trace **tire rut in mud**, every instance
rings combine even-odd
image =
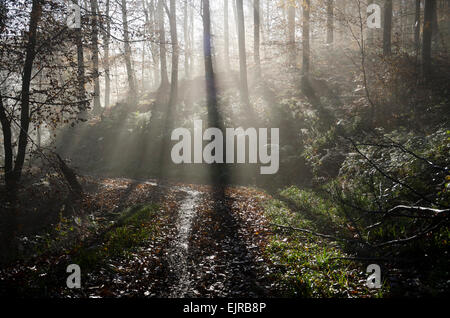
[[[176,221],[176,225],[177,233],[170,245],[167,256],[167,262],[170,269],[169,271],[171,278],[172,284],[169,289],[168,293],[168,297],[175,298],[188,297],[191,284],[191,276],[189,270],[188,264],[189,246],[193,221],[197,211],[199,198],[201,193],[197,191],[185,188],[180,188],[186,193],[186,197],[178,208],[178,213]]]
[[[192,231],[187,262],[189,269],[191,287],[185,296],[190,297],[269,297],[270,281],[265,274],[264,261],[261,257],[258,247],[251,244],[246,237],[244,226],[239,217],[231,208],[231,199],[220,192],[212,191],[204,194],[199,205],[199,209],[193,221]]]

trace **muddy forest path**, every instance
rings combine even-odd
[[[205,185],[161,184],[154,180],[104,179],[103,184],[97,191],[103,198],[92,198],[106,201],[117,210],[129,209],[132,204],[153,204],[156,200],[159,210],[149,223],[142,221],[142,226],[151,226],[153,230],[150,235],[124,255],[109,258],[93,269],[83,281],[83,287],[78,292],[80,297],[160,297],[164,298],[205,297],[271,297],[274,283],[270,277],[270,265],[264,254],[268,232],[262,205],[267,195],[257,190],[244,187],[217,188]]]
[[[344,267],[332,258],[347,257],[337,247],[315,237],[293,234],[274,226],[289,217],[300,217],[298,213],[276,197],[256,188],[240,186],[219,186],[162,182],[156,180],[140,180],[94,176],[82,176],[81,180],[85,193],[81,202],[54,202],[59,208],[58,218],[47,232],[30,235],[21,241],[23,251],[30,250],[29,255],[0,268],[0,297],[77,298],[262,298],[285,297],[290,290],[298,289],[306,295],[344,295],[348,297],[356,295],[375,297],[377,291],[370,291],[363,285],[365,273],[360,266],[349,264]],[[80,288],[68,288],[68,267],[71,263],[79,266],[81,279]],[[313,284],[303,278],[312,279],[318,290],[306,290]],[[290,282],[280,275],[289,275]],[[310,219],[300,219],[304,223]]]

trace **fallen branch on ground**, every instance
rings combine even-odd
[[[78,181],[75,172],[69,167],[67,165],[61,157],[57,154],[56,153],[56,157],[58,160],[60,169],[68,184],[73,193],[78,197],[80,197],[83,195],[83,191],[82,187]]]
[[[366,262],[366,261],[370,262],[375,261],[385,261],[389,262],[392,261],[396,261],[396,259],[390,258],[382,258],[358,257],[332,257],[334,258],[329,258],[329,260],[342,260],[357,261]]]
[[[450,209],[443,209],[443,210],[426,207],[415,206],[411,206],[399,205],[394,207],[387,211],[385,215],[385,217],[390,215],[397,211],[402,210],[420,212],[429,212],[434,214],[435,215],[439,215],[448,214],[450,213]]]
[[[437,217],[445,217],[450,214],[450,209],[445,209],[441,210],[427,207],[399,205],[392,208],[385,213],[382,220],[376,223],[366,227],[365,230],[369,230],[379,226],[383,224],[385,219],[389,217],[404,217],[418,219],[433,219]],[[403,211],[418,212],[428,212],[433,215],[424,215],[396,214],[397,211]]]
[[[312,235],[329,239],[337,241],[344,241],[348,242],[349,240],[343,238],[339,238],[334,236],[324,234],[315,232],[307,229],[303,229],[290,226],[280,225],[281,224],[270,223],[271,226],[279,227],[280,228],[287,229],[295,231],[307,233]]]
[[[389,241],[378,244],[373,246],[375,248],[388,246],[406,243],[419,239],[431,232],[436,230],[445,223],[445,220],[444,220],[433,226],[431,226],[421,232],[407,238],[394,240]]]

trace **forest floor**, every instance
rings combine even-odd
[[[244,297],[271,296],[274,282],[269,278],[270,272],[263,254],[268,234],[260,203],[265,197],[264,193],[242,188],[216,189],[210,186],[164,184],[160,185],[153,181],[141,181],[126,179],[102,179],[86,178],[83,185],[91,191],[83,204],[97,211],[91,216],[97,224],[95,230],[86,230],[86,224],[80,226],[86,232],[92,232],[77,244],[58,251],[50,252],[51,248],[2,270],[0,281],[3,292],[34,296],[91,297],[153,297],[202,297],[229,296]],[[80,263],[82,274],[82,288],[77,290],[66,289],[65,267],[71,263]],[[57,228],[59,238],[52,236],[51,241],[64,245],[73,230],[73,223],[61,216]],[[75,219],[78,223],[88,222]]]
[[[58,219],[45,234],[22,236],[21,249],[32,253],[18,261],[0,270],[0,294],[10,297],[92,297],[156,297],[169,298],[192,297],[256,297],[311,296],[369,297],[376,295],[364,286],[361,273],[345,264],[341,277],[328,275],[337,272],[329,266],[317,265],[325,252],[311,248],[311,240],[304,246],[287,234],[271,227],[267,212],[267,202],[274,199],[264,191],[253,188],[232,186],[224,188],[204,185],[160,183],[154,180],[137,180],[118,178],[83,177],[83,187],[87,190],[81,206],[83,214],[72,215],[68,206],[62,205]],[[286,262],[276,261],[277,255],[285,253],[281,245],[288,244],[290,240],[312,259],[312,263],[299,263],[294,250]],[[81,289],[69,289],[66,285],[68,264],[78,264],[81,269]],[[292,272],[292,261],[296,262],[295,267],[307,275],[307,269],[326,274],[309,280],[299,280],[297,274]],[[336,293],[330,294],[313,290],[315,285],[324,285],[331,291],[335,288]],[[285,275],[290,276],[291,286],[285,284]],[[305,294],[304,284],[312,291]]]

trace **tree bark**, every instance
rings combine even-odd
[[[160,79],[159,80],[160,74],[159,49],[157,43],[156,45],[155,41],[151,41],[150,43],[150,47],[152,55],[153,67],[153,87],[156,88],[159,83]],[[158,22],[156,18],[157,12],[157,3],[155,6],[155,0],[151,0],[149,4],[147,0],[147,8],[150,8],[149,11],[150,20],[149,31],[153,31],[158,29],[158,25],[157,27]]]
[[[261,68],[260,47],[260,0],[254,0],[254,55],[256,70],[256,76],[259,77],[261,76]]]
[[[124,53],[126,67],[129,87],[129,96],[134,100],[137,98],[136,93],[137,92],[136,87],[135,76],[131,61],[131,57],[132,55],[129,37],[129,34],[127,12],[126,0],[122,0],[122,18],[124,37],[124,47],[125,55]]]
[[[177,105],[176,104],[178,97],[178,78],[179,56],[178,38],[177,29],[177,25],[176,4],[175,0],[170,0],[170,9],[169,16],[170,26],[170,30],[172,46],[172,59],[171,82],[171,92],[169,101],[170,113],[173,112],[173,108]]]
[[[206,87],[207,95],[207,103],[209,120],[209,124],[213,127],[219,127],[218,119],[217,102],[217,96],[215,79],[212,58],[211,31],[210,6],[209,0],[203,0],[203,49],[205,68]]]
[[[212,56],[211,35],[210,0],[203,0],[202,17],[203,15],[203,48],[205,68],[205,73],[207,94],[208,114],[209,126],[219,128],[223,134],[224,129],[218,108],[216,86],[213,67]],[[228,174],[226,165],[218,164],[213,164],[210,169],[210,176],[211,182],[221,186],[219,189],[224,185],[228,184],[227,177]],[[224,161],[226,157],[226,149],[224,149],[223,156]]]
[[[288,26],[288,52],[289,66],[291,67],[295,67],[297,63],[296,62],[296,57],[295,24],[295,9],[296,11],[294,4],[289,1],[285,4],[288,6],[287,14]]]
[[[161,79],[160,88],[167,87],[169,84],[167,66],[166,46],[166,42],[164,17],[164,0],[159,0],[157,9],[158,13],[159,27],[159,33],[160,55],[160,65]]]
[[[37,29],[42,13],[42,5],[41,0],[33,0],[29,30],[29,35],[23,71],[21,95],[21,114],[19,140],[17,154],[14,166],[13,174],[10,186],[12,191],[14,192],[21,177],[26,153],[26,149],[28,142],[28,133],[30,121],[30,87],[33,64],[35,57],[35,51],[37,40]]]
[[[144,34],[146,35],[147,33],[150,34],[151,28],[151,24],[149,10],[151,10],[146,0],[142,0],[142,5],[144,12],[145,19],[145,23]],[[142,76],[142,92],[144,92],[146,88],[145,85],[145,65],[146,67],[145,60],[145,49],[147,42],[148,41],[144,41],[143,43],[142,62],[142,67],[141,69],[142,73],[141,78]],[[150,79],[148,82],[150,83]]]
[[[92,13],[92,57],[93,63],[94,85],[94,106],[93,108],[94,114],[101,114],[100,90],[99,75],[99,58],[98,35],[98,4],[97,0],[90,0],[91,9]]]
[[[303,63],[302,74],[307,76],[308,74],[309,76],[310,68],[310,0],[303,0],[302,6],[303,8],[303,28],[302,32],[303,32],[302,38],[303,52]]]
[[[224,51],[225,63],[226,71],[230,71],[230,58],[229,37],[229,2],[228,0],[224,0]]]
[[[423,29],[423,34],[422,57],[422,70],[424,78],[428,78],[431,72],[431,67],[432,57],[431,50],[432,52],[433,22],[433,16],[436,10],[436,0],[425,0],[424,24]]]
[[[371,28],[367,28],[367,45],[369,46],[373,46],[375,42],[375,29]],[[375,2],[375,0],[368,0],[367,6],[374,4]]]
[[[185,79],[190,79],[191,77],[190,72],[190,68],[189,64],[190,60],[190,51],[189,30],[189,21],[188,8],[188,4],[187,0],[185,0],[184,3],[183,13],[184,15],[184,27],[183,25],[184,33],[184,44],[185,48],[184,53],[185,51],[184,58],[185,58],[184,63]]]
[[[241,102],[245,105],[249,105],[249,93],[248,89],[247,66],[246,54],[245,31],[245,27],[243,5],[243,0],[236,0],[237,13],[239,50],[240,68],[240,88]]]
[[[407,10],[405,0],[401,0],[399,6],[400,6],[399,10],[400,18],[400,32],[401,44],[404,48],[406,44],[406,24]]]
[[[59,167],[70,188],[72,192],[75,196],[77,198],[81,198],[83,195],[83,191],[82,187],[78,181],[76,175],[76,173],[69,167],[67,165],[61,157],[57,154],[56,153],[56,157],[58,161]]]
[[[108,108],[110,105],[110,95],[111,87],[110,68],[109,53],[110,40],[111,24],[109,16],[110,0],[106,0],[106,7],[105,11],[106,21],[106,32],[104,32],[104,59],[105,81],[105,93],[104,91],[105,97],[105,108]]]
[[[11,202],[11,197],[15,194],[10,191],[14,191],[13,176],[13,153],[11,123],[11,121],[7,114],[5,107],[3,103],[3,99],[0,92],[0,122],[2,126],[3,138],[3,143],[5,158],[4,160],[5,182],[8,198]]]
[[[392,27],[392,13],[393,9],[392,4],[392,0],[385,0],[384,15],[384,21],[383,42],[383,52],[385,56],[390,55],[391,53],[391,49]]]
[[[415,16],[414,35],[414,41],[415,45],[416,55],[417,57],[419,54],[420,48],[420,44],[421,20],[421,8],[420,10],[421,4],[421,0],[415,0]]]
[[[237,0],[231,0],[232,2],[233,14],[235,22],[234,24],[236,29],[236,36],[238,36],[239,32],[238,20],[237,5]]]
[[[85,80],[84,52],[82,34],[82,29],[80,25],[80,29],[76,31],[76,35],[77,57],[77,73],[79,101],[83,101],[82,106],[78,115],[78,119],[84,121],[88,120],[87,111],[89,104],[86,99]]]
[[[439,29],[437,11],[437,0],[434,0],[435,3],[434,6],[433,14],[432,19],[432,40],[433,42],[438,40],[439,34]]]
[[[190,67],[189,73],[193,76],[194,72],[195,56],[194,58],[195,47],[195,43],[194,38],[195,40],[194,32],[195,34],[194,19],[194,10],[193,6],[190,6],[189,14],[190,18],[190,52],[189,59],[190,57],[189,69]]]
[[[327,44],[332,44],[334,41],[334,5],[333,0],[327,0]]]

